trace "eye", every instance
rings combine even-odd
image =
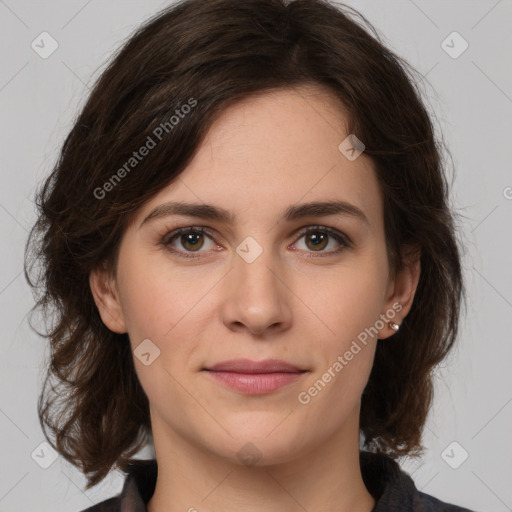
[[[187,227],[175,230],[165,235],[161,243],[165,248],[181,257],[188,258],[194,258],[203,257],[199,254],[206,251],[201,251],[205,245],[205,237],[209,239],[211,243],[210,249],[217,245],[214,238],[214,231],[208,228],[202,227]],[[320,254],[316,255],[311,255],[311,257],[321,256],[327,256],[339,253],[353,244],[347,236],[336,230],[327,227],[317,226],[313,226],[302,231],[299,235],[299,240],[305,236],[306,251]],[[340,247],[336,249],[328,251],[323,251],[329,244],[330,238],[334,240]],[[177,244],[181,245],[181,249],[176,247]],[[192,253],[200,253],[197,255]]]
[[[312,252],[317,252],[319,257],[327,256],[340,253],[343,250],[353,245],[347,236],[336,230],[327,227],[317,226],[312,226],[300,233],[300,239],[305,237],[305,241],[306,249],[312,249]],[[337,244],[342,246],[336,249],[328,251],[323,251],[329,243],[329,238],[334,239]]]
[[[186,254],[188,252],[200,252],[200,250],[204,245],[204,241],[205,235],[213,241],[213,231],[207,228],[201,227],[188,227],[178,229],[167,234],[163,239],[162,244],[171,251],[178,254],[183,257],[190,258],[200,257],[198,256]],[[180,243],[185,250],[176,250],[174,247],[175,242]]]

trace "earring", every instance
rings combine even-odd
[[[389,327],[395,331],[395,332],[399,330],[400,327],[401,326],[393,322],[388,322]]]

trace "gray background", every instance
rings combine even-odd
[[[512,158],[512,1],[486,1],[377,0],[348,2],[374,23],[388,45],[425,75],[422,81],[429,106],[436,113],[457,170],[453,191],[454,204],[464,217],[460,228],[467,250],[463,260],[469,293],[469,306],[456,351],[437,371],[436,396],[423,439],[428,449],[422,461],[404,460],[401,466],[410,472],[419,490],[478,511],[512,511],[512,445],[510,438],[512,419],[512,274],[511,270]],[[0,102],[1,124],[0,258],[1,364],[0,409],[0,512],[29,511],[78,511],[121,491],[122,475],[114,472],[96,488],[84,493],[84,476],[59,456],[46,470],[39,466],[51,463],[51,451],[40,445],[44,440],[35,411],[48,349],[43,341],[28,328],[26,314],[34,302],[22,273],[23,250],[28,230],[34,220],[33,196],[36,186],[51,170],[58,151],[94,79],[98,76],[113,51],[142,21],[170,2],[152,0],[126,1],[73,0],[45,1],[0,0]],[[49,32],[60,46],[48,59],[42,59],[30,46],[43,30]],[[451,58],[440,44],[455,30],[470,44],[458,58]],[[461,46],[459,40],[447,39],[454,52]],[[470,455],[462,464],[464,450]]]

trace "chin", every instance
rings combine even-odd
[[[222,416],[223,419],[222,424],[235,440],[242,441],[246,439],[251,440],[258,440],[262,442],[272,442],[276,438],[288,437],[294,427],[293,422],[297,421],[294,414],[289,414],[290,409],[282,408],[262,411],[253,410],[245,412],[240,411],[230,414],[226,414]]]
[[[294,459],[303,447],[297,441],[299,437],[295,438],[284,428],[276,428],[278,422],[270,428],[268,423],[260,425],[251,425],[237,431],[230,427],[226,427],[233,437],[226,436],[219,445],[215,445],[215,441],[210,436],[207,441],[212,451],[234,463],[247,466],[266,466],[285,463]]]

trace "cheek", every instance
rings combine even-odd
[[[193,316],[201,313],[201,298],[212,285],[191,279],[191,272],[185,275],[174,268],[163,258],[150,258],[145,253],[127,253],[118,262],[119,287],[124,318],[134,356],[136,372],[143,388],[153,404],[159,404],[162,399],[162,390],[178,399],[184,395],[177,381],[183,381],[183,376],[189,370],[187,363],[190,359],[190,354],[194,352],[198,337],[198,330]],[[142,342],[148,339],[155,345],[145,343],[153,361],[146,365],[137,355]]]
[[[180,323],[187,323],[188,314],[198,306],[203,295],[213,286],[213,276],[201,270],[199,266],[184,272],[169,263],[164,257],[152,258],[142,253],[126,255],[124,259],[119,261],[119,275],[121,296],[123,311],[128,331],[135,342],[137,338],[153,338],[157,340],[163,340],[167,337],[172,335],[172,330]]]
[[[315,371],[301,390],[298,400],[311,413],[311,417],[322,417],[325,423],[324,428],[343,422],[351,410],[357,406],[372,369],[377,341],[375,327],[381,313],[385,282],[377,265],[364,265],[361,261],[358,267],[347,267],[337,273],[336,279],[332,278],[324,296],[329,297],[327,301],[317,295],[317,304],[320,317],[330,330],[323,329],[327,334],[317,341],[315,354],[317,363]]]
[[[318,304],[317,308],[325,322],[337,335],[341,339],[353,338],[366,328],[372,327],[379,318],[384,303],[387,284],[387,270],[384,262],[375,254],[370,254],[362,258],[354,258],[352,262],[340,268],[325,281],[327,286],[322,297],[317,295]]]
[[[377,332],[382,326],[379,321],[383,306],[387,281],[386,256],[379,255],[378,246],[373,253],[369,253],[363,257],[356,257],[345,265],[341,266],[325,281],[324,293],[317,293],[310,296],[313,302],[311,306],[329,329],[322,329],[326,334],[318,345],[319,363],[315,377],[309,384],[314,386],[304,399],[313,398],[315,392],[323,397],[315,401],[318,407],[328,407],[323,412],[328,415],[341,415],[347,406],[354,405],[359,398],[371,372],[377,341]],[[333,401],[340,406],[329,410],[329,404]]]

